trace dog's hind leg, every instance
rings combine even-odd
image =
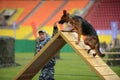
[[[97,55],[95,49],[89,49],[87,52],[90,54],[94,55],[92,56],[95,57]]]
[[[96,51],[92,51],[95,50],[95,46],[97,42],[97,39],[95,37],[91,36],[87,36],[87,37],[88,38],[84,39],[84,43],[90,47],[90,50],[89,48],[88,53],[92,53],[95,58],[96,55]]]
[[[92,48],[90,49],[95,49],[95,46],[97,42],[97,38],[94,36],[87,36],[84,40],[84,42],[85,44],[90,46]]]
[[[95,49],[97,53],[100,57],[104,57],[106,55],[101,53],[99,43],[95,45]]]

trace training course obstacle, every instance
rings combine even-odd
[[[87,52],[84,44],[82,43],[84,42],[80,42],[80,44],[78,45],[75,44],[76,39],[77,41],[75,34],[74,36],[73,32],[58,32],[46,45],[42,48],[40,52],[39,51],[28,64],[18,73],[14,79],[15,80],[32,80],[32,79],[39,71],[50,59],[52,57],[67,43],[73,48],[78,55],[82,57],[82,58],[90,67],[102,80],[120,80],[119,76],[117,75],[116,74],[116,73],[112,71],[108,65],[98,56],[94,57],[90,56]]]

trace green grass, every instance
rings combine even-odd
[[[100,79],[87,65],[77,54],[71,53],[62,53],[61,55],[61,59],[59,60],[57,60],[55,67],[55,80],[89,80],[87,79],[92,80],[100,80]],[[14,67],[16,66],[4,68],[0,68],[0,80],[12,80],[23,67],[30,61],[34,54],[30,53],[18,53],[14,56],[16,56],[15,59],[17,63],[21,64],[21,66],[20,66]],[[120,77],[120,68],[119,68],[120,66],[115,66],[110,68],[114,69],[112,70],[115,71]],[[38,77],[40,72],[32,79],[33,80],[38,80]]]

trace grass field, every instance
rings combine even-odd
[[[87,65],[77,54],[73,53],[61,53],[61,59],[57,60],[55,67],[55,80],[101,80]],[[33,56],[35,54],[29,53],[16,53],[15,55],[15,59],[16,61],[15,62],[20,64],[22,66],[16,66],[4,68],[0,68],[0,80],[12,80],[16,75],[30,60]],[[110,68],[114,69],[112,70],[115,71],[120,77],[120,66],[115,66]],[[38,80],[38,77],[40,72],[32,79],[33,80]]]

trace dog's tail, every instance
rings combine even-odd
[[[100,44],[99,43],[95,45],[95,49],[98,55],[98,56],[103,57],[106,55],[104,54],[100,51]]]

